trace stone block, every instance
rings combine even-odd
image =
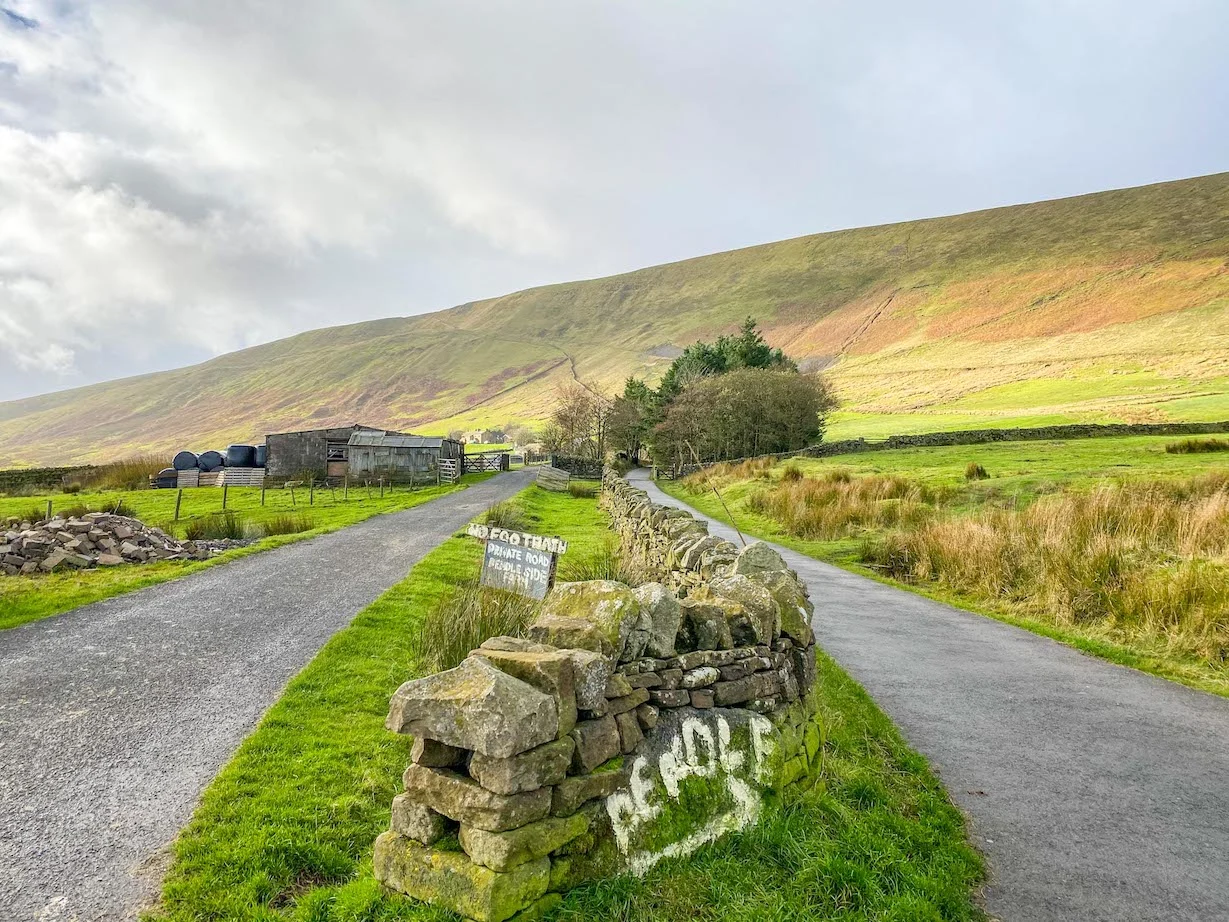
[[[665,586],[659,583],[649,583],[636,588],[633,592],[648,623],[648,636],[645,649],[648,655],[656,657],[668,657],[674,654],[676,640],[681,623],[682,612],[678,602],[673,593]]]
[[[788,636],[800,646],[807,647],[814,641],[814,634],[810,624],[814,609],[800,581],[791,570],[757,572],[751,578],[769,591],[779,606],[781,633]]]
[[[628,695],[618,698],[608,699],[608,713],[613,717],[631,710],[649,700],[651,690],[644,688],[636,688]]]
[[[658,710],[654,705],[646,703],[639,706],[635,712],[643,731],[647,732],[652,730],[656,726],[659,716]]]
[[[681,688],[691,690],[711,685],[724,677],[723,673],[713,666],[700,666],[683,674],[680,684]]]
[[[616,698],[631,694],[633,686],[630,683],[627,677],[618,673],[614,673],[606,684],[605,695],[608,698]]]
[[[517,828],[546,816],[550,809],[551,794],[548,788],[511,795],[501,795],[488,790],[471,778],[448,769],[436,769],[411,764],[404,773],[405,794],[412,800],[425,805],[454,820],[496,832]]]
[[[650,689],[662,686],[662,678],[657,672],[643,672],[626,678],[631,687]]]
[[[571,763],[575,743],[572,737],[568,736],[542,745],[526,752],[506,758],[492,758],[476,753],[469,763],[469,772],[483,787],[498,794],[511,795],[535,790],[542,787],[556,784],[564,778]]]
[[[430,767],[449,768],[463,768],[469,756],[469,751],[421,736],[415,738],[411,752],[411,758],[414,763]]]
[[[588,827],[588,817],[583,813],[576,813],[568,817],[548,817],[514,830],[497,833],[462,824],[459,837],[461,846],[474,862],[495,871],[509,871],[521,865],[544,857],[584,833]]]
[[[470,657],[453,669],[403,684],[392,697],[386,727],[392,731],[426,737],[494,757],[507,757],[527,750],[556,738],[560,723],[555,699],[495,667],[483,657]]]
[[[425,847],[392,831],[382,834],[376,841],[373,868],[376,878],[385,886],[419,900],[448,909],[474,922],[505,922],[532,905],[547,892],[550,878],[550,859],[544,858],[523,864],[506,873],[496,872],[473,863],[464,853],[443,851]]]
[[[660,671],[661,681],[660,688],[667,689],[677,689],[680,685],[683,674],[683,670],[679,668],[671,668]]]
[[[639,722],[634,712],[619,713],[615,718],[621,740],[621,751],[625,754],[631,753],[643,739],[644,735],[640,727]]]
[[[759,685],[755,676],[750,676],[737,680],[717,683],[713,687],[716,705],[724,707],[738,705],[750,700],[756,696]]]
[[[550,614],[540,614],[527,630],[529,639],[563,649],[580,649],[592,651],[611,658],[615,653],[615,649],[603,633],[595,624],[583,618],[562,616]]]
[[[726,649],[734,646],[725,609],[713,600],[700,600],[688,598],[680,601],[683,617],[680,639],[688,647],[694,650],[707,650]]]
[[[690,696],[690,703],[692,707],[699,709],[707,709],[715,706],[715,691],[711,688],[702,688],[691,691]]]
[[[780,605],[765,586],[742,574],[727,577],[715,578],[708,583],[708,589],[713,595],[736,602],[741,606],[741,611],[736,614],[731,622],[731,631],[734,642],[740,645],[757,644],[770,644],[780,632]]]
[[[651,692],[650,699],[656,705],[666,708],[682,707],[690,703],[690,692],[682,689],[672,690],[655,689]]]
[[[617,768],[600,767],[597,771],[584,775],[570,776],[553,788],[550,812],[554,816],[564,816],[573,814],[586,803],[594,799],[607,797],[626,783],[628,777],[627,770],[621,766]]]
[[[779,552],[765,542],[755,541],[741,549],[738,553],[734,568],[734,574],[746,575],[768,571],[781,571],[789,569]]]
[[[597,627],[614,652],[617,661],[633,660],[641,656],[648,640],[649,623],[631,589],[624,584],[609,580],[593,580],[557,584],[543,602],[542,616],[567,617],[585,620]]]
[[[562,903],[563,898],[559,893],[548,892],[522,911],[516,914],[509,922],[540,922]]]
[[[554,699],[558,716],[558,737],[566,736],[577,721],[577,709],[573,678],[572,659],[563,651],[538,652],[526,651],[504,651],[480,649],[473,654],[483,657],[495,667],[549,695]]]
[[[621,741],[615,719],[611,715],[600,719],[579,722],[572,731],[572,737],[576,744],[572,759],[572,770],[577,773],[588,773],[620,753]]]
[[[429,807],[419,803],[403,793],[396,796],[392,802],[391,830],[425,845],[432,845],[456,827],[455,823]]]

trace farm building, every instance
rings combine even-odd
[[[274,479],[341,478],[349,474],[349,439],[358,432],[384,432],[380,429],[356,424],[342,427],[270,434],[266,436],[266,476]]]
[[[441,459],[455,460],[463,457],[463,446],[460,442],[447,438],[365,430],[356,432],[348,440],[350,475],[358,477],[382,477],[394,480],[407,480],[416,475],[434,473]]]

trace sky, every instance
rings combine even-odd
[[[0,401],[191,363],[320,326],[431,311],[540,284],[600,276],[712,252],[822,231],[918,218],[1229,170],[1229,5],[1219,0],[1032,0],[952,2],[645,0],[535,2],[144,0],[0,0]]]

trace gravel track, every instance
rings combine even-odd
[[[131,918],[156,895],[170,842],[190,816],[199,795],[295,673],[360,610],[403,577],[417,561],[491,503],[509,497],[531,482],[528,471],[506,473],[406,511],[378,516],[324,536],[258,554],[0,633],[0,921],[83,922]]]
[[[991,879],[983,894],[988,912],[1005,922],[1206,922],[1229,919],[1229,700],[1084,655],[1060,643],[985,617],[962,611],[779,548],[808,584],[815,606],[819,642],[872,696],[915,748],[926,755],[969,820],[971,840],[987,856]],[[685,506],[662,492],[640,471],[630,477],[658,503]],[[733,529],[709,519],[711,533],[737,541]]]

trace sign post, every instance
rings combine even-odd
[[[553,584],[558,556],[567,551],[567,542],[560,538],[541,536],[471,523],[466,531],[469,535],[484,541],[485,547],[480,584],[516,593],[537,600],[543,599]]]

